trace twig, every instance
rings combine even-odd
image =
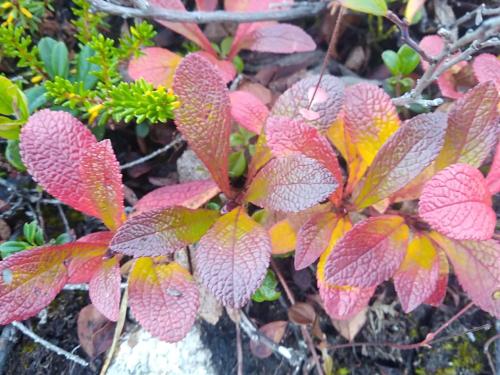
[[[89,289],[89,285],[87,284],[68,284],[63,287],[64,292],[65,291],[88,291]],[[123,290],[127,288],[127,284],[126,282],[120,284],[120,288]]]
[[[73,240],[73,237],[71,233],[71,228],[70,228],[68,220],[60,203],[56,205],[57,209],[64,226],[66,234]]]
[[[7,359],[14,345],[17,340],[17,331],[12,325],[8,325],[4,327],[0,336],[0,374],[4,374],[4,369],[7,362]]]
[[[323,370],[312,339],[307,329],[304,325],[300,325],[301,334],[306,342],[308,349],[311,353],[317,371],[319,375],[323,375]],[[271,259],[271,264],[272,268],[276,274],[280,283],[285,291],[285,295],[286,294],[291,304],[293,305],[296,303],[296,299],[283,276],[279,268],[273,259]]]
[[[471,12],[468,12],[458,19],[457,19],[453,25],[453,27],[457,27],[473,19],[476,21],[482,21],[483,16],[495,16],[500,15],[500,7],[496,8],[486,8],[486,5],[483,3]]]
[[[307,17],[312,17],[316,16],[326,9],[328,2],[323,1],[315,2],[305,2],[299,3],[289,9],[274,10],[254,12],[239,12],[217,11],[206,12],[198,11],[180,11],[154,7],[149,5],[141,9],[120,5],[104,0],[88,0],[95,10],[127,18],[152,18],[172,22],[176,22],[202,24],[220,22],[248,23],[266,21],[285,21]]]
[[[391,11],[388,11],[385,17],[396,25],[399,29],[401,33],[401,40],[417,52],[422,58],[430,63],[433,63],[435,59],[427,54],[424,50],[422,50],[416,41],[412,39],[409,33],[409,25],[407,21],[401,18]]]
[[[446,71],[459,62],[469,60],[473,54],[484,48],[492,47],[500,45],[500,39],[498,38],[500,31],[500,17],[493,17],[482,22],[481,25],[474,30],[465,34],[455,42],[447,45],[441,53],[427,69],[411,91],[399,97],[393,99],[393,103],[397,106],[407,106],[414,103],[432,105],[436,103],[426,101],[421,98],[423,91],[428,87]],[[466,46],[467,48],[462,51]]]
[[[13,322],[12,325],[19,330],[24,334],[29,337],[36,343],[53,352],[64,357],[69,360],[74,362],[84,367],[88,367],[89,363],[82,358],[78,356],[64,350],[44,339],[39,336],[32,331],[20,322]]]
[[[149,160],[154,158],[159,155],[168,151],[175,146],[179,144],[183,141],[181,137],[177,136],[172,142],[157,150],[143,157],[128,163],[121,165],[120,168],[122,170],[127,169],[132,167],[143,163]]]
[[[242,348],[241,327],[241,316],[240,318],[241,313],[239,310],[237,316],[238,321],[236,325],[236,336],[237,364],[237,375],[243,375],[243,353]]]
[[[259,342],[271,349],[274,353],[278,354],[287,360],[290,364],[292,366],[296,368],[301,366],[304,360],[304,356],[299,352],[293,349],[277,344],[259,331],[244,312],[240,310],[240,325],[244,332],[248,335],[250,339],[254,341]]]
[[[100,375],[105,375],[110,365],[119,342],[123,329],[126,320],[128,300],[128,288],[126,288],[123,294],[120,306],[120,313],[119,318],[116,325],[112,343],[110,348],[107,353],[105,361],[100,371]]]
[[[437,336],[451,324],[465,314],[468,310],[474,306],[473,302],[470,302],[456,314],[442,325],[441,327],[434,332],[428,333],[425,339],[417,343],[411,344],[402,344],[386,342],[360,342],[356,343],[336,344],[332,344],[328,345],[329,349],[335,349],[333,350],[342,349],[366,346],[382,346],[389,347],[400,350],[412,350],[424,347],[430,348],[433,340]]]

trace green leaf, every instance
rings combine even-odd
[[[29,113],[33,113],[36,110],[43,106],[47,103],[46,91],[45,86],[35,86],[26,90],[25,93],[28,103],[28,107]]]
[[[54,72],[52,68],[52,52],[55,47],[57,41],[52,38],[48,37],[43,37],[38,43],[38,50],[40,58],[43,62],[44,68],[51,77],[54,77]]]
[[[222,41],[220,45],[220,51],[221,57],[225,58],[229,53],[233,42],[233,37],[225,37]]]
[[[60,234],[54,241],[54,244],[58,245],[67,243],[71,242],[72,239],[70,235],[66,233],[62,233],[64,234]]]
[[[33,221],[30,223],[25,223],[23,227],[23,233],[25,238],[28,243],[34,246],[40,246],[44,244],[43,232],[36,222],[37,221]]]
[[[280,298],[281,293],[276,290],[277,285],[278,287],[278,282],[275,275],[273,271],[268,270],[264,280],[262,284],[253,295],[252,298],[253,301],[258,302],[274,301]]]
[[[12,93],[14,84],[8,79],[4,77],[0,76],[0,114],[7,115],[12,115],[14,112],[14,106],[13,97]]]
[[[243,59],[239,56],[237,56],[239,55],[235,56],[233,60],[233,64],[236,69],[238,73],[242,73],[244,69],[244,63]]]
[[[68,50],[66,46],[63,42],[57,42],[52,50],[51,61],[54,76],[52,78],[56,76],[61,76],[59,77],[67,78],[69,73],[69,67]]]
[[[12,120],[12,119],[0,116],[0,137],[13,140],[17,140],[19,137],[20,129],[21,127],[24,123],[24,121],[16,120]]]
[[[149,123],[145,122],[142,122],[135,127],[137,137],[144,138],[149,134],[150,130],[150,126]]]
[[[388,10],[387,5],[385,0],[340,0],[341,5],[349,9],[377,16],[385,16]]]
[[[27,243],[23,241],[7,241],[1,244],[0,245],[0,256],[3,260],[4,259],[13,254],[20,251],[30,248],[30,244]]]
[[[19,141],[17,140],[8,140],[7,145],[5,152],[6,159],[8,160],[10,164],[16,168],[18,170],[22,172],[26,171],[26,168],[21,158],[19,148]]]
[[[412,73],[418,65],[420,61],[420,57],[418,53],[406,44],[403,44],[400,48],[397,53],[399,60],[399,64],[400,70],[403,75],[408,75]]]
[[[229,157],[229,176],[235,178],[242,176],[245,172],[247,165],[246,159],[244,153],[245,152],[240,151],[232,153]]]
[[[95,74],[91,74],[94,72],[99,71],[100,68],[96,65],[87,61],[90,57],[94,56],[95,52],[90,46],[84,46],[81,50],[77,57],[76,66],[77,71],[76,76],[76,80],[84,83],[84,89],[88,90],[94,87],[98,80]]]
[[[400,61],[399,57],[397,53],[391,50],[387,50],[382,53],[382,58],[385,64],[393,76],[397,76],[401,73],[400,66]]]
[[[245,144],[245,140],[242,134],[238,133],[232,133],[230,136],[230,143],[231,147],[243,146]]]

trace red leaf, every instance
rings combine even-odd
[[[88,195],[87,187],[80,174],[80,165],[83,157],[89,148],[96,144],[96,139],[85,126],[69,113],[60,111],[41,110],[30,117],[29,121],[22,129],[20,140],[21,157],[29,172],[38,183],[43,186],[46,191],[70,206],[89,215],[98,217],[99,213]]]
[[[134,216],[144,212],[176,206],[182,206],[187,208],[196,209],[203,205],[219,193],[220,191],[216,184],[211,180],[197,180],[179,184],[166,186],[156,189],[142,197],[134,206]]]
[[[317,214],[307,221],[300,229],[297,236],[297,243],[294,261],[295,269],[298,270],[303,269],[314,263],[327,248],[330,242],[331,235],[337,224],[338,220],[337,216],[332,212],[326,212]]]
[[[342,108],[344,96],[344,87],[342,82],[336,77],[329,75],[324,75],[317,90],[316,87],[319,81],[319,76],[313,76],[302,80],[295,84],[281,95],[276,102],[272,110],[272,116],[283,116],[304,121],[321,131],[327,130],[337,117]],[[312,99],[312,106],[309,105]]]
[[[465,164],[455,164],[438,173],[429,181],[425,184],[419,204],[419,215],[436,230],[452,238],[464,240],[469,239],[485,240],[492,237],[496,223],[496,215],[491,206],[491,196],[483,176],[477,169]]]
[[[80,175],[86,187],[89,196],[105,225],[112,230],[116,230],[123,222],[125,218],[124,207],[124,194],[120,169],[109,140],[104,140],[89,147],[86,152],[82,157],[80,166]]]
[[[221,60],[216,56],[207,52],[203,51],[199,51],[192,54],[196,55],[201,56],[213,64],[213,65],[222,78],[225,84],[231,81],[235,78],[237,73],[236,69],[232,62],[227,60]]]
[[[78,239],[76,242],[96,245],[92,248],[85,251],[75,251],[72,255],[68,267],[68,284],[75,284],[88,283],[97,269],[101,266],[104,256],[114,235],[114,232],[108,231],[102,231],[89,234]]]
[[[394,276],[394,284],[403,309],[407,314],[420,305],[432,295],[438,285],[439,271],[439,259],[437,251],[430,239],[418,233],[414,233],[413,239],[409,242],[407,254],[398,270]]]
[[[218,0],[196,0],[197,9],[201,11],[211,11],[215,10],[217,6]]]
[[[440,152],[444,142],[446,127],[446,115],[438,112],[418,115],[407,122],[397,130],[381,148],[369,169],[364,180],[354,192],[354,202],[358,208],[364,208],[378,202],[396,192],[408,184],[430,165]]]
[[[191,23],[183,23],[171,22],[159,19],[155,19],[155,21],[172,30],[182,35],[197,44],[203,49],[210,53],[215,54],[210,42],[202,32],[198,25]],[[150,5],[154,7],[182,11],[187,11],[181,0],[151,0]]]
[[[374,287],[391,277],[401,264],[405,255],[408,240],[409,230],[401,216],[382,215],[370,218],[356,224],[337,244],[327,259],[325,267],[325,281],[330,284],[344,286],[365,288]]]
[[[200,241],[195,253],[195,260],[196,272],[200,281],[224,305],[236,308],[242,307],[260,285],[264,278],[270,261],[271,243],[266,230],[251,218],[241,209],[241,208],[237,208],[219,218],[215,224]]]
[[[316,49],[316,45],[313,39],[303,30],[297,26],[289,24],[272,24],[257,28],[246,34],[244,38],[240,40],[238,45],[239,49],[247,49],[260,52],[283,53],[291,53],[312,51]]]
[[[218,213],[214,211],[201,209],[195,210],[179,207],[170,208],[148,211],[131,218],[118,230],[111,243],[110,250],[127,255],[138,257],[149,256],[158,256],[172,253],[188,245],[196,242],[201,238],[217,219]]]
[[[329,197],[339,185],[330,172],[320,163],[301,154],[293,154],[286,156],[274,159],[269,162],[260,170],[252,181],[246,193],[246,199],[251,202],[261,207],[267,208],[278,211],[289,212],[297,212],[311,207]]]
[[[448,239],[442,236],[436,236],[434,237],[446,252],[452,263],[456,275],[460,283],[472,301],[482,309],[488,312],[498,318],[500,318],[500,246],[498,242],[493,240],[483,241],[457,241]]]
[[[284,117],[270,117],[266,124],[265,130],[267,145],[273,154],[278,157],[289,155],[293,153],[299,153],[312,159],[319,161],[323,166],[329,170],[339,184],[339,187],[334,194],[340,199],[342,195],[342,186],[343,176],[335,153],[326,137],[322,136],[317,129],[300,121],[294,120]]]
[[[492,81],[478,85],[470,90],[462,98],[457,100],[454,104],[448,115],[448,127],[446,133],[444,146],[436,161],[437,168],[441,169],[456,163],[466,163],[478,168],[488,156],[495,145],[497,141],[498,123],[497,104],[498,106],[498,92]]]
[[[231,114],[234,120],[240,125],[246,129],[257,134],[260,134],[261,130],[265,123],[269,113],[269,111],[265,104],[252,94],[245,91],[235,91],[230,93],[231,107]]]
[[[189,272],[175,262],[167,264],[155,264],[152,258],[138,258],[129,276],[129,304],[134,316],[144,328],[154,336],[168,342],[176,342],[185,337],[194,323],[199,305],[199,294],[197,286]]]
[[[444,252],[441,247],[437,247],[439,267],[439,271],[438,280],[436,287],[433,292],[431,296],[428,297],[424,303],[437,307],[441,305],[446,295],[447,288],[448,284],[449,270],[449,265],[448,260]]]
[[[78,316],[77,326],[78,328],[78,336],[80,344],[89,357],[93,359],[108,350],[112,344],[116,324],[112,323],[107,319],[92,305],[86,305],[80,312]]]
[[[396,109],[387,93],[382,89],[376,86],[364,83],[360,83],[352,86],[346,89],[345,96],[344,119],[345,117],[345,130],[351,140],[356,146],[357,150],[364,160],[370,165],[381,147],[392,134],[398,129],[400,121]]]
[[[143,55],[137,58],[133,58],[130,62],[128,68],[128,74],[134,81],[142,78],[156,87],[160,85],[168,87],[171,87],[175,70],[178,65],[181,61],[182,57],[172,52],[167,49],[155,47],[150,47],[142,50]]]
[[[495,55],[489,54],[484,53],[479,55],[474,59],[473,66],[474,73],[479,83],[483,83],[488,81],[492,81],[496,84],[497,90],[500,90],[500,61]]]
[[[495,155],[489,172],[487,176],[486,181],[489,190],[492,195],[500,192],[500,141],[496,147]]]
[[[174,90],[182,105],[176,111],[176,125],[197,155],[204,163],[212,175],[214,180],[228,197],[234,195],[229,184],[228,169],[229,137],[231,128],[230,103],[228,91],[220,76],[210,63],[204,58],[194,54],[185,57],[177,70],[174,80]]]
[[[301,325],[308,325],[308,324],[312,325],[316,319],[316,313],[313,307],[307,303],[299,302],[292,305],[288,310],[288,317],[290,321],[296,324]]]
[[[357,315],[361,310],[367,306],[377,287],[357,288],[359,287],[320,285],[319,290],[320,296],[323,301],[323,306],[325,310],[332,319],[341,320],[345,320],[350,319]]]
[[[5,325],[15,321],[27,319],[35,315],[49,304],[54,299],[65,284],[68,277],[65,263],[73,251],[87,249],[89,245],[71,243],[71,244],[48,246],[35,248],[17,253],[0,262],[0,307],[0,325]]]
[[[121,290],[120,285],[121,280],[119,259],[118,255],[103,261],[101,265],[92,276],[89,285],[89,295],[93,305],[108,319],[112,321],[117,321],[119,317],[120,295]]]

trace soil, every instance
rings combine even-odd
[[[369,346],[341,349],[332,352],[333,374],[435,374],[439,375],[466,374],[491,374],[483,349],[485,342],[495,334],[495,319],[476,308],[472,308],[444,332],[431,347],[405,351],[394,350],[386,346]],[[368,313],[368,320],[356,337],[355,342],[388,343],[414,343],[420,341],[459,311],[468,301],[455,279],[451,278],[445,303],[437,309],[422,305],[410,314],[403,313],[391,284],[387,283],[378,288]],[[242,55],[249,78],[248,82],[259,81],[275,91],[283,91],[310,70],[319,71],[326,49],[326,41],[333,25],[328,21],[321,23],[309,19],[301,25],[319,42],[319,50],[313,53],[282,56],[246,52]],[[370,43],[366,40],[367,26],[354,18],[347,26],[338,47],[338,59],[329,64],[330,73],[339,75],[354,71],[361,76],[379,79],[387,74],[377,57],[386,48],[397,49],[397,37],[392,37],[379,43]],[[87,292],[65,291],[39,316],[25,322],[35,333],[66,350],[85,357],[85,353],[79,347],[76,323],[80,309],[90,303]],[[4,369],[6,375],[70,374],[75,375],[98,374],[103,362],[103,354],[95,359],[89,368],[83,368],[45,349],[19,333]],[[159,186],[179,179],[176,163],[186,146],[182,146],[149,162],[127,170],[123,176],[127,189],[126,199],[130,205],[139,197]],[[110,140],[121,164],[132,161],[170,142],[175,134],[172,124],[153,127],[146,138],[137,137],[133,126],[120,126],[105,133]],[[235,325],[225,313],[215,326],[201,321],[202,341],[212,352],[213,365],[221,375],[237,374]],[[294,370],[284,358],[274,355],[266,359],[258,359],[250,353],[248,337],[243,333],[243,374],[292,374]],[[278,263],[298,300],[307,302],[315,292],[314,275],[310,269],[297,276],[288,271],[293,269],[290,259],[279,259]],[[252,303],[246,307],[246,312],[258,326],[272,321],[288,319],[286,298],[274,302]],[[98,230],[100,224],[64,208],[71,227],[78,236]],[[43,205],[39,211],[45,219],[45,232],[51,238],[64,231],[55,207]],[[346,343],[333,326],[329,318],[317,308],[321,330],[328,338],[329,344]],[[0,168],[8,174],[8,180],[23,191],[34,187],[29,178],[12,170],[6,163],[0,160]],[[29,211],[19,210],[8,217],[6,222],[13,233],[20,233],[23,223],[31,220]],[[281,345],[298,348],[303,344],[298,326],[290,324]],[[58,1],[56,19],[66,28],[69,15],[66,2]],[[157,41],[159,45],[179,45],[179,39],[166,31],[159,34]],[[71,42],[70,32],[53,29],[53,35],[62,35]],[[0,200],[7,200],[9,194],[0,188]],[[122,20],[114,20],[112,30],[118,30]],[[426,33],[435,26],[432,20],[428,20]],[[495,204],[498,213],[500,204],[497,198]],[[359,53],[354,56],[351,52],[357,48]],[[210,30],[219,36],[221,31]],[[344,65],[349,60],[349,69]]]

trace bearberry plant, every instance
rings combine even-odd
[[[284,93],[270,111],[253,96],[245,107],[245,93],[230,93],[216,66],[199,54],[190,54],[178,65],[172,87],[181,105],[175,111],[175,125],[211,174],[212,179],[159,188],[141,199],[128,219],[124,212],[121,174],[109,141],[98,142],[85,126],[68,113],[43,110],[31,116],[21,133],[21,155],[32,177],[51,194],[76,209],[101,219],[109,230],[91,234],[72,243],[38,247],[14,254],[0,263],[0,325],[33,316],[46,306],[67,283],[89,283],[91,302],[110,320],[118,319],[121,275],[127,278],[130,307],[135,318],[153,335],[170,342],[182,339],[194,323],[199,305],[198,282],[208,289],[225,307],[239,308],[245,305],[266,277],[272,255],[295,250],[294,267],[300,269],[316,264],[318,285],[325,311],[335,319],[348,319],[365,307],[379,284],[392,277],[404,311],[411,311],[421,304],[439,305],[445,296],[450,260],[456,276],[474,303],[499,318],[500,314],[500,246],[492,238],[497,218],[491,206],[491,196],[498,191],[498,153],[486,179],[479,170],[497,144],[499,92],[492,81],[479,84],[454,103],[449,112],[424,113],[402,122],[389,96],[378,87],[363,83],[345,88],[339,79],[329,75],[304,78]],[[248,130],[260,134],[244,179],[229,179],[230,134],[233,118]],[[221,191],[223,204],[220,210],[200,208]],[[192,254],[192,271],[176,257],[182,250]],[[119,267],[132,258],[132,267]]]

